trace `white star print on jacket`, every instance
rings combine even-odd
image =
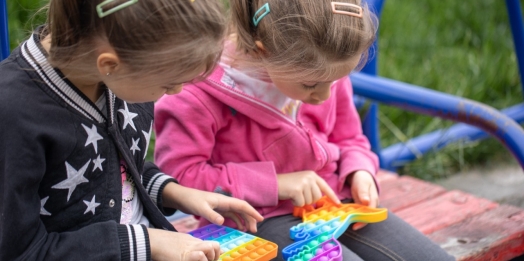
[[[40,215],[45,215],[50,216],[51,214],[51,213],[47,211],[44,207],[44,206],[49,198],[49,196],[46,197],[42,199],[41,200],[41,206]]]
[[[69,201],[71,195],[79,184],[84,183],[90,181],[83,176],[89,165],[90,161],[88,161],[85,165],[78,170],[78,171],[71,166],[68,162],[65,162],[66,166],[67,175],[67,179],[53,186],[52,187],[52,188],[59,189],[68,189],[68,192],[67,201]]]
[[[89,201],[83,200],[87,207],[86,211],[83,213],[85,214],[89,212],[92,212],[93,215],[95,215],[95,210],[100,204],[101,203],[96,203],[95,200],[96,195],[95,194],[91,200],[92,201]]]
[[[147,158],[146,157],[150,142],[151,135],[153,127],[153,122],[151,122],[151,126],[150,127],[149,132],[146,132],[142,130],[142,132],[144,136],[146,143],[145,151],[144,154],[143,159]]]
[[[86,141],[85,146],[86,147],[90,144],[92,144],[96,153],[98,153],[98,140],[103,140],[103,137],[99,134],[98,134],[96,126],[94,125],[90,128],[82,124],[82,126],[85,130],[88,135],[88,137]]]
[[[130,149],[133,153],[134,156],[136,151],[141,151],[140,146],[139,148],[139,144],[140,138],[136,139],[138,140],[132,139],[132,141],[133,143],[131,148]]]
[[[103,171],[102,163],[106,160],[105,158],[101,158],[99,154],[96,159],[93,160],[94,166],[92,171],[94,172],[96,169],[100,169],[100,171]]]
[[[124,109],[119,109],[118,112],[119,112],[123,115],[124,119],[122,130],[125,130],[127,126],[128,125],[130,125],[136,132],[137,130],[133,121],[134,118],[138,116],[138,114],[136,113],[130,112],[128,108],[127,102],[124,102]]]

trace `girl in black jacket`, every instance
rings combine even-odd
[[[32,36],[18,47],[0,66],[0,260],[216,260],[219,255],[219,246],[214,242],[204,242],[185,234],[177,233],[164,216],[171,214],[177,209],[198,215],[220,225],[229,216],[242,227],[254,231],[262,217],[245,202],[218,194],[204,192],[182,187],[172,178],[162,173],[153,163],[144,163],[153,127],[153,102],[164,94],[174,94],[181,91],[181,84],[211,70],[220,50],[225,28],[223,13],[216,0],[50,0],[47,23],[36,30]]]

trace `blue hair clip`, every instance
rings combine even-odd
[[[127,7],[137,3],[139,1],[137,0],[129,0],[111,8],[105,11],[103,9],[104,6],[112,3],[116,1],[114,0],[107,0],[103,2],[96,6],[96,8],[99,18],[102,18],[113,13],[123,9]]]
[[[258,26],[258,25],[262,18],[266,16],[266,15],[270,13],[270,10],[269,3],[267,3],[257,10],[258,11],[254,14],[253,19],[253,24],[256,26],[254,27]]]

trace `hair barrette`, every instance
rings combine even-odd
[[[355,4],[338,2],[331,2],[332,10],[334,14],[340,14],[362,18],[363,16],[363,11],[362,7]],[[349,7],[348,9],[352,10],[353,11],[341,10],[336,8],[339,7]]]
[[[256,27],[259,23],[263,17],[264,17],[271,12],[270,11],[269,3],[267,3],[265,4],[257,10],[253,17],[253,23],[255,26]]]
[[[96,6],[96,8],[99,18],[102,18],[106,16],[121,10],[132,5],[137,3],[139,1],[137,0],[129,0],[104,11],[103,9],[105,6],[115,2],[116,0],[106,0]]]

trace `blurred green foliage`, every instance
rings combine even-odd
[[[521,82],[518,74],[506,9],[503,1],[495,0],[458,1],[454,0],[430,0],[414,1],[386,0],[380,23],[379,38],[379,75],[386,77],[422,86],[486,103],[496,108],[504,108],[523,101]],[[399,171],[429,180],[436,179],[473,166],[507,163],[512,158],[502,145],[492,139],[471,144],[454,144],[441,151],[430,153],[404,167]],[[451,126],[452,122],[406,112],[391,107],[381,106],[380,118],[383,147],[438,129]],[[13,48],[23,41],[36,26],[45,22],[45,10],[35,14],[48,1],[40,0],[8,0],[8,7],[11,44]],[[150,147],[149,160],[154,146],[154,136]]]
[[[523,102],[521,83],[518,73],[515,53],[506,9],[504,1],[494,0],[461,1],[449,0],[432,0],[414,1],[386,0],[380,25],[379,75],[386,77],[422,86],[485,103],[499,109]],[[511,156],[500,143],[492,139],[472,144],[454,144],[441,151],[428,154],[421,159],[405,166],[402,171],[426,179],[434,179],[475,166],[506,163],[512,160]],[[398,142],[405,141],[405,137],[414,137],[436,129],[449,127],[452,122],[405,112],[391,107],[381,106],[381,136],[385,146]]]
[[[45,23],[45,10],[41,10],[48,1],[46,0],[8,0],[7,2],[8,18],[11,48],[14,48],[26,38],[36,26]]]

